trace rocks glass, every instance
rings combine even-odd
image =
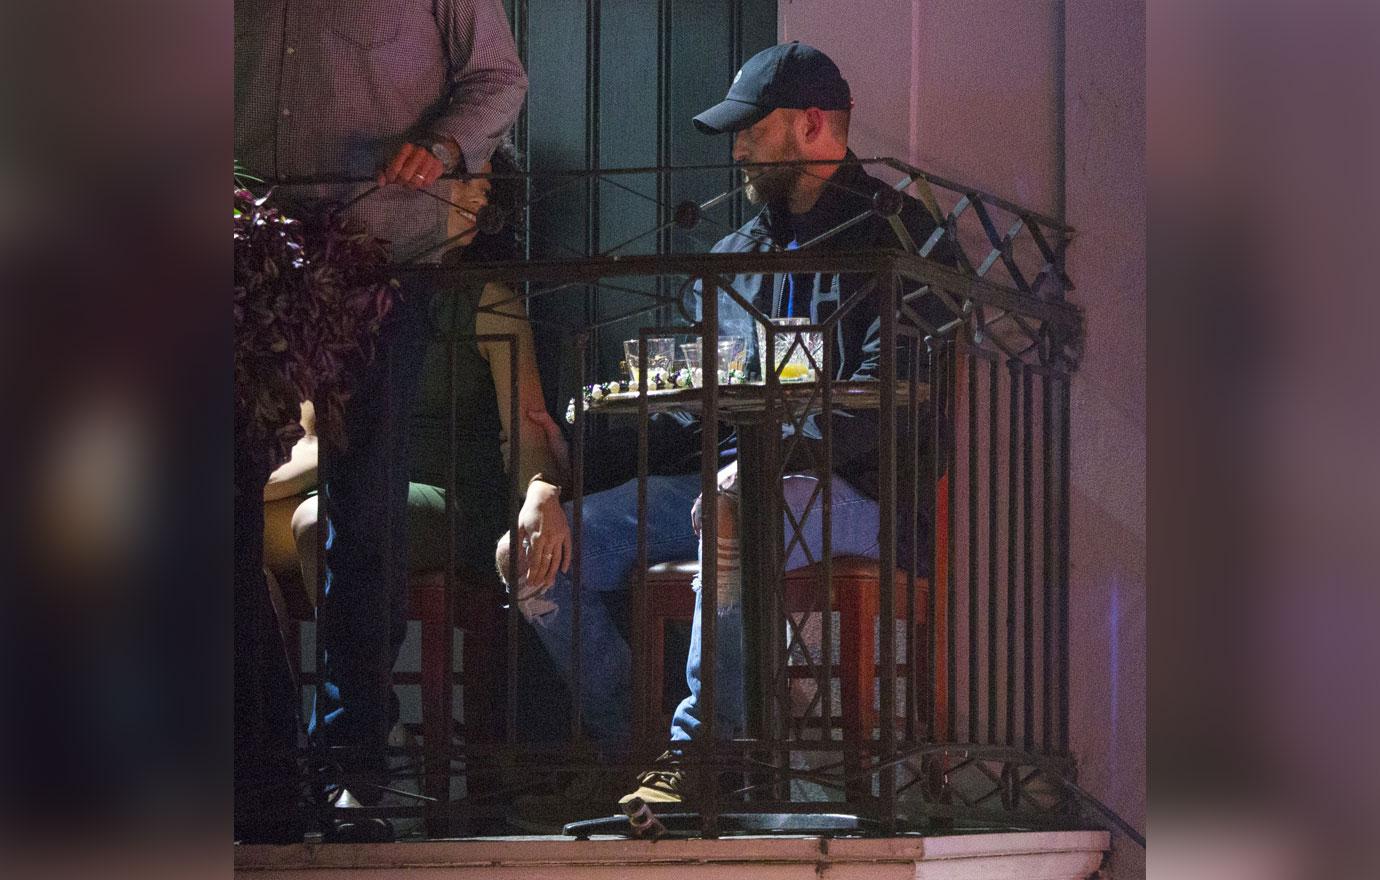
[[[811,320],[806,317],[784,317],[773,319],[776,369],[782,381],[806,381],[815,379],[815,369],[822,366],[822,335],[816,331],[793,330],[789,328],[811,324]],[[764,381],[768,372],[765,328],[759,323],[756,327],[759,361]]]

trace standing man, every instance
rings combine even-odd
[[[519,114],[527,83],[500,0],[447,0],[403,4],[382,0],[235,0],[235,159],[275,188],[275,198],[289,212],[360,198],[349,210],[372,234],[390,241],[394,261],[440,262],[450,207],[420,191],[449,194],[441,175],[480,169]],[[400,298],[383,329],[374,360],[358,375],[345,413],[344,448],[333,451],[323,493],[328,519],[324,590],[316,631],[326,659],[309,733],[342,772],[336,779],[362,801],[374,801],[386,776],[385,745],[397,712],[389,676],[405,631],[407,455],[406,432],[425,347],[422,327],[435,282],[403,274]],[[260,696],[244,693],[256,679],[252,629],[262,616],[261,581],[252,584],[254,555],[251,515],[240,516],[241,499],[259,496],[268,469],[250,453],[237,450],[236,709]],[[264,760],[283,748],[286,733],[267,744],[249,735],[236,712],[237,826],[262,828]],[[373,185],[332,182],[344,178],[374,180]],[[292,707],[269,707],[275,720]]]

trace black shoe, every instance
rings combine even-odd
[[[363,802],[355,798],[348,789],[338,788],[335,793],[332,813],[323,832],[326,842],[358,843],[370,843],[393,842],[397,837],[395,827],[390,820],[379,817],[352,817],[347,814],[351,809],[366,806]]]
[[[330,843],[390,843],[396,841],[396,834],[393,825],[389,820],[381,818],[363,818],[336,821],[325,833],[324,840]]]

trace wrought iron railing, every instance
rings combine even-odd
[[[881,369],[874,402],[881,436],[877,600],[875,724],[849,739],[836,723],[839,662],[829,552],[814,566],[813,603],[786,605],[781,555],[800,523],[781,525],[779,425],[845,407],[859,406],[834,376],[829,345],[812,384],[791,387],[769,372],[759,393],[761,458],[747,490],[760,492],[764,541],[745,552],[748,735],[725,743],[714,738],[715,590],[707,590],[703,630],[706,734],[685,751],[685,767],[703,781],[690,830],[711,836],[747,826],[760,831],[789,814],[849,813],[877,832],[955,827],[970,823],[1033,827],[1079,822],[1068,730],[1069,384],[1081,347],[1081,312],[1065,300],[1064,253],[1072,231],[1048,217],[888,158],[862,163],[898,176],[895,189],[914,191],[938,223],[928,241],[914,241],[898,218],[899,198],[878,197],[867,213],[889,219],[898,239],[896,250],[832,251],[817,246],[848,223],[789,253],[620,253],[635,241],[666,243],[665,228],[697,229],[737,192],[659,208],[659,227],[602,253],[499,264],[399,267],[403,271],[443,274],[458,283],[504,282],[529,302],[563,290],[602,288],[641,300],[616,314],[592,316],[565,330],[576,339],[578,386],[598,367],[588,342],[600,328],[645,315],[653,322],[637,329],[643,338],[672,332],[702,335],[704,387],[677,401],[697,411],[703,423],[702,488],[713,497],[717,432],[729,394],[714,381],[719,295],[701,295],[698,315],[683,302],[688,290],[718,291],[761,324],[769,320],[731,286],[734,275],[830,272],[869,274],[881,298]],[[631,764],[611,767],[589,759],[576,700],[570,748],[546,749],[519,745],[514,728],[517,685],[510,672],[506,736],[499,742],[456,741],[439,768],[472,780],[516,768],[586,770],[630,776],[668,743],[643,725]],[[468,786],[465,798],[404,811],[429,815],[432,834],[461,831],[480,816],[501,816],[522,786]],[[705,169],[612,169],[529,179],[530,203],[571,180],[630,189],[618,179]],[[898,535],[918,531],[921,517],[931,525],[930,553],[896,578]],[[573,533],[580,535],[587,415],[575,406]],[[648,473],[646,415],[659,405],[647,393],[644,368],[642,392],[623,407],[639,416],[638,472]],[[645,534],[632,588],[633,608],[646,611]],[[573,693],[582,689],[579,610],[574,619]],[[928,321],[915,306],[926,295],[943,304],[945,321]],[[717,530],[715,505],[705,505],[704,542],[712,547]],[[830,480],[825,478],[815,500],[828,532]],[[924,516],[901,522],[896,510],[904,493]],[[716,583],[716,554],[706,553],[702,573],[705,583]],[[634,657],[646,664],[646,634],[634,627]],[[815,329],[828,333],[853,303],[847,303]],[[929,258],[946,238],[953,266]],[[524,625],[514,602],[508,618],[510,636]],[[581,589],[578,548],[573,573],[576,610]],[[516,669],[516,639],[509,639],[509,670]],[[521,419],[513,418],[512,449],[518,448]],[[828,461],[832,429],[824,427],[824,461]],[[908,485],[897,485],[901,471],[920,475]],[[479,216],[480,225],[516,218]]]

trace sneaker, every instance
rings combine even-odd
[[[668,750],[657,759],[656,766],[638,777],[639,786],[636,790],[620,798],[619,803],[620,807],[625,806],[636,798],[648,804],[665,804],[684,803],[688,798],[688,783],[686,775],[678,766],[678,757]]]

